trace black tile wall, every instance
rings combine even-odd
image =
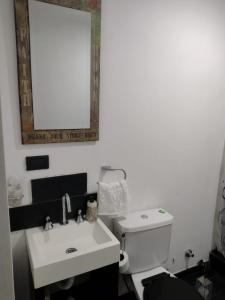
[[[87,173],[67,175],[31,180],[33,204],[9,209],[10,217],[11,231],[20,230],[44,225],[46,216],[50,216],[53,223],[57,223],[62,221],[62,196],[66,193],[70,195],[72,212],[68,214],[67,218],[76,218],[78,209],[81,209],[84,215],[86,212],[87,201],[92,198],[97,199],[97,193],[87,194]]]
[[[62,219],[62,205],[61,200],[54,200],[56,201],[51,201],[36,203],[29,205],[19,207],[11,208],[9,209],[10,219],[11,231],[15,231],[44,225],[45,217],[49,215],[54,223],[60,223]],[[68,214],[69,219],[76,218],[78,209],[81,209],[85,215],[86,209],[86,205],[88,197],[97,197],[97,194],[93,193],[93,194],[82,195],[71,197],[71,203],[72,213]]]
[[[32,203],[42,202],[59,199],[59,201],[66,192],[71,197],[78,195],[87,194],[87,173],[78,173],[80,174],[75,174],[58,176],[38,179],[31,180],[32,198]]]

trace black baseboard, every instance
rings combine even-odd
[[[196,275],[196,276],[200,276],[204,274],[204,267],[202,265],[199,265],[192,267],[185,270],[177,273],[173,275],[177,276],[176,277],[181,279]]]

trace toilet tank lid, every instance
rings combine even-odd
[[[150,229],[158,228],[164,226],[169,225],[173,223],[173,216],[166,211],[166,210],[160,208],[157,208],[153,209],[145,210],[133,212],[128,214],[124,217],[117,218],[115,221],[121,229],[121,231],[125,233],[128,232],[135,232]]]

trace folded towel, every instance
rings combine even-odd
[[[127,184],[125,180],[123,180],[119,182],[109,183],[99,182],[98,195],[98,213],[99,215],[120,216],[127,213],[128,211],[129,198],[129,194]]]

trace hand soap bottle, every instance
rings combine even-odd
[[[90,199],[87,203],[86,220],[90,222],[95,222],[97,219],[97,201],[94,199]]]

